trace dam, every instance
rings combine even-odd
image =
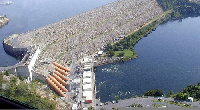
[[[18,46],[22,46],[26,47],[34,45],[38,45],[42,52],[41,52],[38,65],[36,65],[36,72],[47,76],[49,71],[53,70],[52,66],[48,63],[44,62],[54,62],[52,61],[60,62],[60,64],[68,66],[72,63],[72,57],[76,57],[75,60],[77,60],[86,56],[91,55],[108,43],[111,43],[115,41],[115,39],[122,35],[126,36],[133,32],[148,22],[162,13],[163,11],[156,1],[157,0],[120,0],[101,7],[95,9],[72,17],[40,28],[29,32],[23,33],[10,40],[15,40]]]
[[[120,0],[106,5],[83,13],[61,21],[54,23],[48,25],[16,36],[7,38],[4,46],[6,51],[13,55],[17,53],[21,54],[22,50],[25,49],[24,47],[32,47],[35,45],[40,49],[41,53],[39,54],[36,53],[36,59],[33,70],[35,74],[40,74],[47,77],[54,71],[52,64],[52,62],[57,62],[62,65],[72,70],[70,80],[74,80],[73,78],[74,63],[80,62],[79,60],[88,56],[93,56],[97,52],[101,50],[106,44],[115,42],[121,35],[126,37],[146,24],[147,24],[152,20],[163,14],[163,10],[162,9],[155,0]],[[95,90],[94,84],[95,80],[93,71],[88,71],[88,70],[84,73],[93,73],[89,76],[82,76],[81,84],[77,86],[82,86],[83,90],[91,92],[84,92],[83,94],[79,93],[79,98],[84,99],[82,98],[87,98],[86,102],[91,102],[95,96],[91,90]],[[19,48],[17,51],[12,52],[12,47]],[[88,64],[82,64],[83,67],[88,65]],[[88,80],[89,78],[93,78],[92,80]],[[90,66],[94,64],[89,64]],[[5,48],[9,46],[9,48]],[[73,93],[76,94],[76,92]]]

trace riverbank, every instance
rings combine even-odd
[[[170,10],[164,12],[155,18],[151,20],[142,26],[132,32],[131,32],[126,36],[124,36],[124,38],[111,44],[107,44],[107,46],[105,46],[105,52],[103,56],[100,56],[96,58],[97,62],[97,66],[100,66],[104,64],[115,63],[120,62],[124,62],[130,60],[136,59],[138,56],[136,52],[134,50],[134,45],[141,39],[145,36],[146,36],[157,28],[161,23],[165,22],[171,18],[171,15],[172,11]]]
[[[186,5],[182,7],[176,4],[180,4],[180,1],[177,1],[177,0],[173,2],[169,1],[163,1],[157,0],[158,3],[162,8],[165,12],[159,16],[153,19],[139,28],[128,34],[128,35],[121,38],[117,38],[117,41],[111,44],[107,44],[107,46],[105,46],[106,57],[103,58],[109,58],[108,60],[112,58],[113,59],[113,64],[115,61],[116,63],[116,57],[118,57],[118,59],[117,61],[122,62],[137,58],[138,56],[134,50],[134,46],[142,37],[146,36],[157,28],[160,24],[169,20],[169,19],[176,20],[186,18],[192,16],[197,16],[200,14],[198,10],[199,8],[200,10],[200,6],[199,4],[194,2],[195,1],[184,1],[184,2]],[[193,6],[194,8],[191,12],[191,9],[187,7],[189,7]],[[127,56],[127,54],[129,54],[132,53],[132,55]],[[187,9],[183,11],[183,7]],[[112,62],[109,61],[109,63],[112,63]],[[164,18],[163,16],[164,14]],[[101,62],[100,64],[102,64]],[[123,40],[120,40],[121,39]]]
[[[5,16],[0,16],[0,28],[1,28],[9,22],[9,19],[4,15]]]

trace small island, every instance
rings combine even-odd
[[[9,20],[6,16],[5,14],[4,16],[0,16],[0,28],[1,28],[9,22]]]

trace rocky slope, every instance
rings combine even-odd
[[[108,43],[114,42],[116,38],[118,38],[122,35],[126,36],[145,24],[162,13],[163,11],[159,6],[156,0],[120,0],[104,6],[103,6],[81,14],[72,17],[49,25],[20,35],[13,40],[18,42],[18,45],[22,46],[26,46],[37,45],[41,48],[43,52],[40,56],[40,61],[36,67],[37,73],[41,73],[46,75],[48,74],[48,70],[52,70],[52,65],[47,63],[44,64],[43,62],[49,62],[56,61],[61,64],[69,66],[72,62],[72,57],[76,61],[82,57],[90,55],[94,53]]]

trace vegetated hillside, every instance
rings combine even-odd
[[[25,78],[21,77],[19,78],[13,75],[8,72],[3,72],[5,73],[0,73],[0,95],[7,96],[5,97],[11,98],[18,101],[23,102],[39,109],[52,109],[52,110],[56,109],[56,105],[57,103],[56,98],[57,96],[50,91],[47,87],[46,85],[42,84],[42,83],[35,80],[29,83],[25,83],[25,81],[21,81]]]
[[[200,4],[198,3],[187,0],[157,0],[158,4],[162,7],[163,10],[172,10],[172,17],[179,18],[185,17],[196,16],[200,15]]]

